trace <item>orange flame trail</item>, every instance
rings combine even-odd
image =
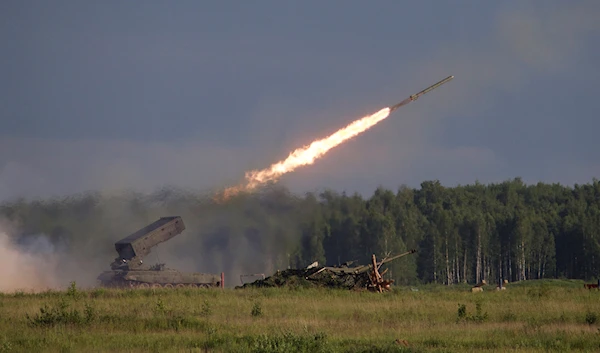
[[[313,164],[315,160],[321,157],[331,149],[367,130],[389,116],[391,108],[387,107],[375,113],[355,121],[325,138],[313,142],[309,145],[295,150],[284,160],[276,163],[265,169],[246,172],[245,176],[247,183],[225,189],[223,193],[223,199],[226,199],[242,191],[250,191],[269,181],[275,181],[282,175],[291,172],[301,166]]]

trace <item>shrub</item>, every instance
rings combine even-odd
[[[260,304],[261,303],[256,302],[253,306],[251,313],[251,314],[253,317],[257,317],[262,315],[262,308]]]
[[[457,318],[457,322],[464,321],[469,321],[473,322],[480,323],[487,321],[488,317],[488,313],[483,311],[481,302],[476,302],[476,311],[475,315],[468,315],[467,313],[466,304],[458,304]]]
[[[83,314],[76,309],[69,309],[69,305],[66,301],[62,300],[56,306],[52,307],[45,304],[40,308],[40,312],[34,316],[30,316],[26,313],[26,318],[30,326],[38,327],[39,326],[54,326],[60,324],[85,325],[89,324],[96,319],[97,315],[93,307],[86,303]]]
[[[587,324],[592,325],[596,323],[597,321],[597,314],[593,312],[589,311],[586,313],[585,320]]]
[[[255,338],[251,338],[249,344],[251,352],[262,353],[291,352],[304,352],[308,353],[323,352],[331,351],[328,343],[326,334],[322,333],[318,333],[313,335],[300,335],[289,332],[284,332],[283,334],[277,335],[261,335]]]
[[[212,310],[210,304],[207,300],[204,300],[201,310],[200,315],[206,317],[210,316],[212,314]]]

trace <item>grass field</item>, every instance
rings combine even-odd
[[[233,289],[121,290],[100,289],[81,291],[74,285],[62,292],[0,294],[0,352],[115,352],[366,352],[447,352],[516,351],[520,352],[577,351],[600,352],[600,291],[583,289],[583,281],[543,280],[509,284],[506,291],[494,291],[492,287],[481,293],[471,293],[468,286],[442,286],[398,287],[392,292],[383,294],[334,290]]]

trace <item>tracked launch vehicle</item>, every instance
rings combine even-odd
[[[162,217],[158,220],[115,243],[115,249],[119,255],[111,265],[111,271],[106,271],[100,274],[97,278],[102,286],[106,287],[129,288],[160,288],[187,287],[198,288],[223,287],[224,274],[186,273],[164,267],[166,264],[156,264],[148,267],[143,261],[144,256],[148,255],[153,247],[172,238],[185,230],[185,226],[181,217],[177,216]]]

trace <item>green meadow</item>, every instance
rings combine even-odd
[[[328,289],[179,289],[113,290],[104,289],[80,290],[74,283],[64,291],[0,294],[0,352],[497,352],[600,351],[600,291],[583,289],[583,281],[557,280],[537,280],[508,284],[506,291],[496,291],[490,285],[481,293],[471,293],[469,285],[396,287],[389,293],[356,292]]]

